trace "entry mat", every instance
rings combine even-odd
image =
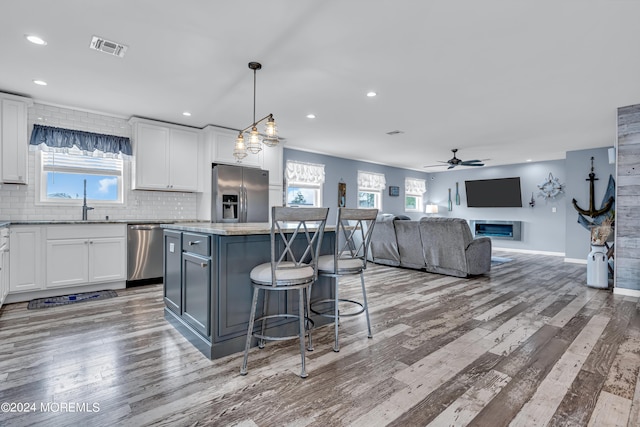
[[[30,309],[35,309],[51,307],[71,304],[81,302],[111,298],[117,296],[116,292],[112,290],[103,290],[101,291],[89,292],[72,294],[68,295],[45,298],[35,299],[30,301],[27,308]]]
[[[491,264],[493,265],[497,265],[512,261],[512,259],[510,258],[493,256],[491,258]]]

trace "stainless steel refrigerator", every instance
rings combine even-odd
[[[268,222],[269,210],[269,172],[261,169],[230,165],[218,164],[212,164],[212,213],[211,222]]]

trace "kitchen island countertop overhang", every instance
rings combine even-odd
[[[221,223],[199,222],[193,223],[181,223],[161,224],[161,228],[183,231],[210,234],[215,235],[228,236],[255,235],[270,234],[271,223],[267,222],[253,223]],[[335,226],[329,225],[325,225],[325,231],[330,232],[335,230]],[[296,227],[293,223],[291,228],[292,232]]]

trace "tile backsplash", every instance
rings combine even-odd
[[[88,212],[88,218],[96,220],[108,218],[114,220],[192,220],[197,218],[196,193],[131,190],[131,164],[125,161],[125,170],[124,181],[125,185],[124,204],[120,206],[102,206],[89,204],[96,208]],[[36,156],[40,153],[29,151],[28,156],[28,185],[0,184],[0,220],[72,220],[81,219],[82,214],[80,206],[69,207],[65,206],[44,206],[36,204]],[[34,103],[28,112],[29,137],[35,123],[44,125],[120,136],[131,137],[131,127],[125,118],[38,103]]]

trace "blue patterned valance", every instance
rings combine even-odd
[[[74,146],[83,151],[85,155],[94,156],[119,157],[128,157],[132,155],[131,140],[127,137],[100,134],[82,131],[45,126],[34,124],[34,126],[30,141],[30,147],[32,150],[37,149],[43,151],[66,152]]]

